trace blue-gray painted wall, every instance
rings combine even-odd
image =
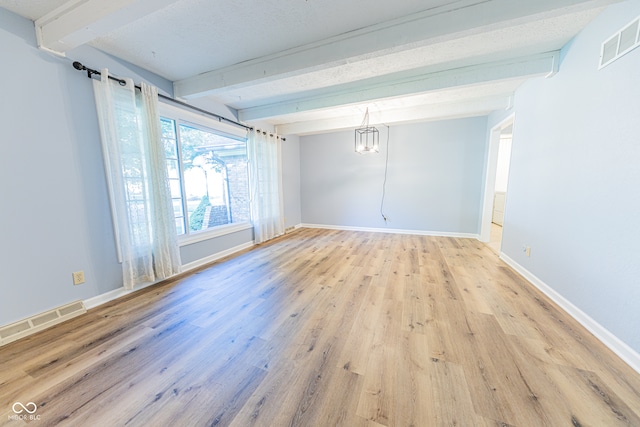
[[[302,223],[338,226],[398,229],[442,233],[478,234],[479,219],[486,145],[486,117],[462,119],[392,126],[376,125],[380,133],[381,149],[379,154],[359,154],[354,151],[354,132],[350,131],[300,137],[301,188]],[[388,139],[388,166],[383,211],[388,220],[386,224],[380,212],[387,152],[387,135]]]
[[[3,59],[0,69],[0,116],[2,123],[0,169],[0,325],[4,325],[73,301],[91,298],[121,287],[122,283],[121,265],[117,262],[92,85],[87,76],[71,67],[72,60],[77,60],[92,68],[108,68],[112,74],[131,77],[137,82],[144,80],[156,86],[165,94],[172,95],[172,82],[89,47],[83,46],[68,53],[68,59],[54,56],[37,49],[33,22],[0,8],[0,43]],[[237,233],[181,247],[182,259],[185,264],[252,241],[252,230]],[[85,272],[86,284],[73,286],[71,273],[80,270]],[[234,111],[221,105],[214,107],[215,111],[235,120]]]
[[[635,350],[640,351],[640,48],[598,71],[600,44],[640,14],[640,1],[629,1],[610,6],[563,49],[559,73],[551,78],[531,80],[515,93],[515,122],[502,251]],[[522,250],[523,245],[531,246],[531,256],[527,257]],[[499,113],[490,117],[490,127],[499,121]]]

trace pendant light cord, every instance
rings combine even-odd
[[[384,124],[387,128],[387,142],[386,146],[385,167],[384,178],[382,188],[382,194],[380,208],[380,213],[386,224],[388,219],[384,212],[384,203],[386,192],[386,187],[388,167],[389,149],[389,144],[390,128],[388,125]]]

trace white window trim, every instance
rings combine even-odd
[[[206,129],[210,129],[234,139],[247,140],[247,130],[242,128],[221,122],[203,114],[199,114],[164,102],[159,102],[159,116],[169,119],[179,120],[185,123],[201,126]],[[193,231],[178,236],[178,244],[181,247],[227,235],[252,228],[254,226],[249,222],[240,222],[228,224],[220,225],[207,230],[193,232]],[[182,159],[180,155],[181,172],[182,174]]]
[[[218,237],[253,228],[252,224],[249,222],[237,222],[239,223],[226,224],[217,226],[211,229],[198,232],[192,232],[189,234],[178,236],[178,242],[180,247],[181,247],[208,240]]]
[[[167,103],[159,102],[159,113],[161,117],[176,119],[210,129],[220,133],[224,136],[227,136],[236,139],[247,140],[248,135],[246,129],[219,121],[203,114],[199,114],[188,110],[171,105]]]

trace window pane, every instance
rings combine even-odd
[[[161,123],[162,133],[163,137],[173,139],[175,140],[175,124],[174,120],[169,119],[165,118],[161,118]]]
[[[171,179],[179,179],[179,167],[177,159],[175,160],[168,159],[167,162],[167,167],[168,177]]]
[[[142,180],[133,178],[127,178],[125,184],[126,196],[128,200],[144,200],[144,184]]]
[[[227,223],[249,221],[248,188],[246,142],[240,141],[197,128],[181,124],[180,131],[182,163],[184,167],[184,180],[190,231],[195,232]]]
[[[180,235],[185,234],[184,218],[180,217],[181,218],[176,218],[176,224],[177,234]]]
[[[146,212],[145,205],[144,201],[128,201],[128,212],[129,220],[131,224],[137,224],[141,225],[140,230],[137,230],[138,232],[144,229],[144,224],[147,224],[146,217]]]
[[[181,193],[180,181],[175,179],[171,179],[169,180],[171,195],[171,197],[176,199],[180,199],[182,198]]]
[[[176,139],[171,139],[163,138],[162,140],[164,147],[165,153],[165,157],[168,159],[177,159]]]
[[[161,118],[162,142],[164,146],[170,190],[173,201],[174,213],[177,233],[180,235],[185,233],[184,216],[182,201],[182,191],[180,171],[180,167],[178,157],[178,142],[176,136],[175,121],[171,119]]]
[[[139,177],[143,176],[142,161],[140,157],[138,156],[122,155],[121,159],[123,171],[123,176],[128,177]]]
[[[181,217],[179,218],[183,217],[183,207],[181,199],[174,199],[172,200],[174,213],[176,218]]]

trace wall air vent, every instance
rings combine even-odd
[[[86,313],[86,309],[82,301],[77,301],[72,303],[59,307],[12,324],[0,327],[0,346],[4,345],[64,321],[80,315]]]
[[[638,17],[607,40],[602,45],[599,69],[603,68],[629,52],[640,45],[640,17]]]

